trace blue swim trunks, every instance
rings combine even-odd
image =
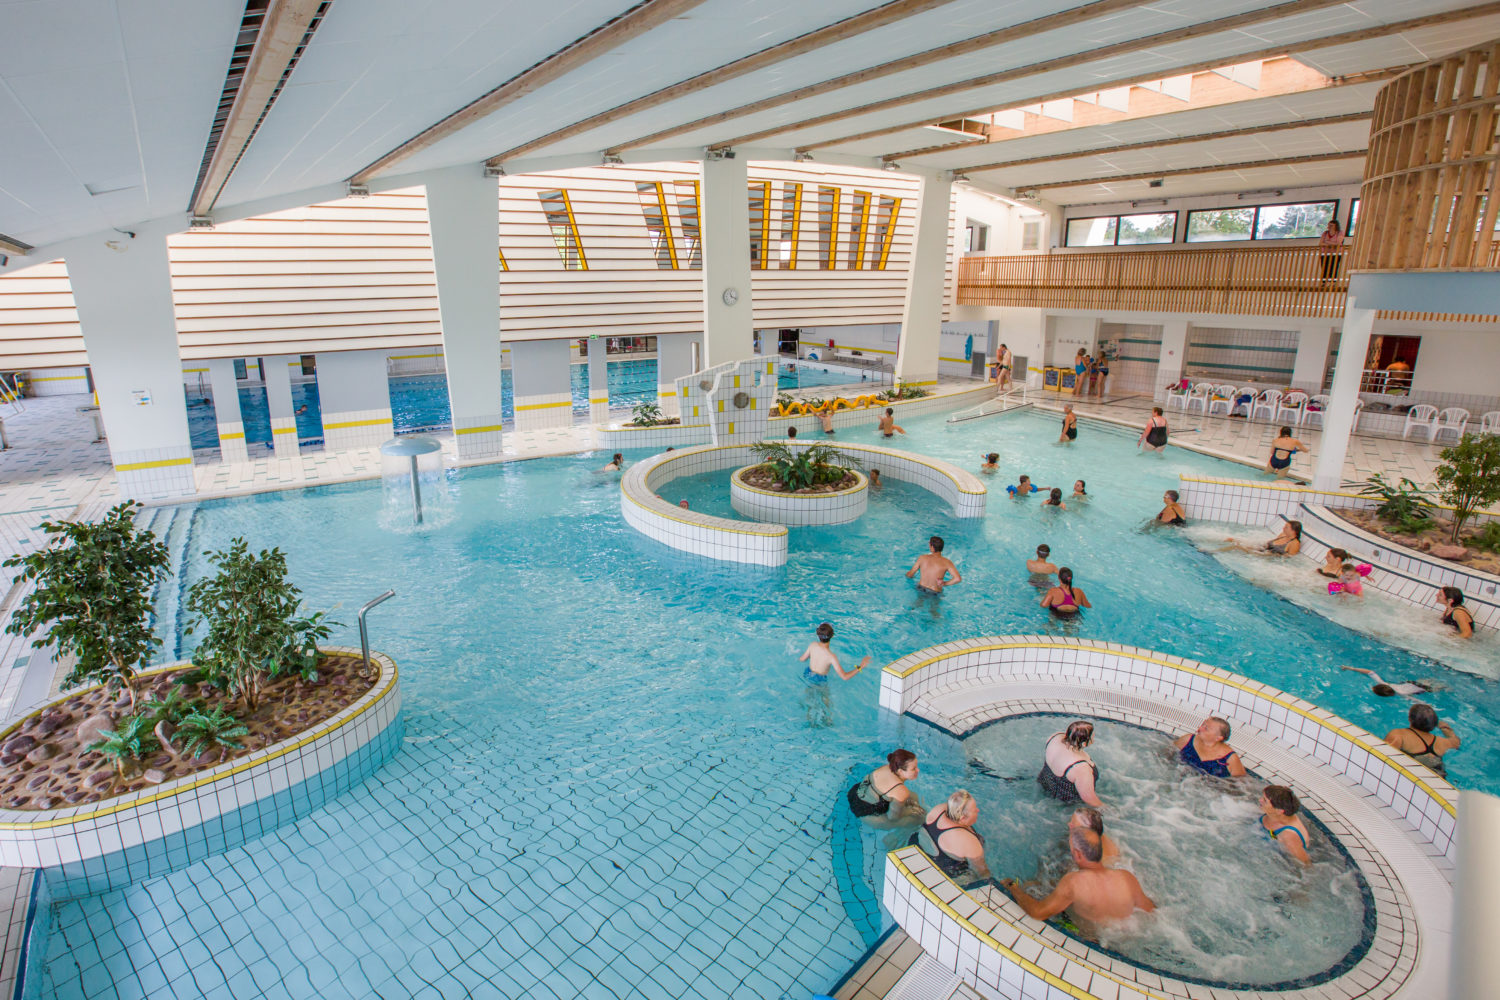
[[[814,673],[809,667],[804,667],[804,679],[805,683],[815,686],[827,685],[829,678],[827,674],[820,674]]]

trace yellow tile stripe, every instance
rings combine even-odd
[[[191,465],[192,461],[191,457],[178,458],[146,462],[130,463],[114,466],[115,471],[119,472],[128,471],[136,471],[148,469],[184,465]]]
[[[225,772],[212,771],[198,780],[183,786],[108,804],[96,810],[49,819],[23,822],[0,822],[0,829],[9,830],[43,829],[74,824],[180,795],[208,784],[219,782],[253,767],[273,761],[315,741],[335,730],[352,724],[375,707],[396,684],[398,674],[396,662],[383,654],[379,654],[391,667],[386,685],[373,695],[369,691],[360,699],[366,702],[357,712],[343,719],[330,720],[316,729],[307,731],[303,737],[268,754],[251,754],[236,766]],[[147,677],[191,665],[186,661],[155,670],[141,673],[137,677]],[[1,743],[28,718],[39,713],[33,712],[14,723],[0,735]],[[342,647],[323,647],[323,651],[358,656],[361,651]],[[60,699],[56,705],[68,699]]]
[[[1156,665],[1207,679],[1255,695],[1313,722],[1347,740],[1394,768],[1431,796],[1449,814],[1456,817],[1456,809],[1420,777],[1381,749],[1385,744],[1368,744],[1349,735],[1308,711],[1273,693],[1274,689],[1262,684],[1254,688],[1248,680],[1242,682],[1184,664],[1137,652],[1058,642],[1032,641],[969,646],[948,651],[917,662],[902,670],[896,670],[893,665],[886,665],[884,671],[904,680],[916,672],[935,663],[968,653],[996,651],[1012,649],[1047,649],[1073,651],[1088,650]]]
[[[323,424],[324,430],[352,428],[352,427],[375,426],[392,423],[392,418],[383,418],[355,421],[327,423]]]
[[[502,425],[490,425],[465,428],[455,428],[455,434],[458,435],[493,432],[500,432],[504,429]]]
[[[210,370],[207,368],[193,368],[191,369],[183,369],[184,374],[193,373],[205,373]]]
[[[571,399],[563,401],[533,404],[516,405],[514,408],[517,412],[522,411],[537,410],[553,408],[568,407],[572,405]]]
[[[292,434],[297,433],[297,429],[294,425],[293,427],[273,428],[272,433],[275,434]]]
[[[860,351],[862,353],[868,353],[890,355],[894,356],[898,352],[891,350],[879,349],[853,345],[846,345],[842,347],[835,347],[834,350]],[[827,349],[827,342],[815,342],[799,341],[799,345],[820,349]]]
[[[66,376],[38,376],[30,379],[31,382],[73,380],[82,380],[88,377],[84,375],[70,375]]]
[[[1095,1000],[1095,995],[1071,984],[1051,973],[1002,944],[940,898],[907,867],[903,858],[893,852],[887,856],[907,883],[920,891],[927,900],[987,946],[1046,983],[1079,1000]],[[1161,994],[1151,992],[1139,982],[1122,980],[1089,964],[1094,975],[1129,988],[1155,1000],[1166,1000]],[[1062,955],[1066,960],[1082,965],[1080,958],[1065,953],[1016,924],[1002,918],[1003,926],[1020,932],[1040,945],[1044,951]],[[972,898],[934,866],[932,870],[951,884],[965,898]]]
[[[218,436],[222,439],[242,439],[246,436],[243,431],[239,432],[220,432]]]
[[[388,359],[393,360],[420,359],[425,358],[436,358],[444,356],[440,353],[430,353],[428,354],[419,354],[397,355],[388,356]]]
[[[605,404],[609,402],[609,397],[591,398],[589,400],[590,404]]]

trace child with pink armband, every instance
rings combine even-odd
[[[1369,564],[1357,564],[1350,562],[1344,562],[1341,568],[1340,579],[1330,582],[1327,586],[1330,595],[1347,595],[1362,598],[1363,586],[1362,578],[1366,576],[1373,570]]]

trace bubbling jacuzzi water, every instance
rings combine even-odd
[[[1100,769],[1106,831],[1121,847],[1120,865],[1133,871],[1158,908],[1154,914],[1139,913],[1088,943],[1165,976],[1233,988],[1296,988],[1341,974],[1369,948],[1374,916],[1368,889],[1353,862],[1316,818],[1302,811],[1312,835],[1308,849],[1314,864],[1305,868],[1279,850],[1260,829],[1259,792],[1267,782],[1252,775],[1242,779],[1211,779],[1179,762],[1166,734],[1098,719],[1090,754]],[[987,861],[994,875],[1029,882],[1034,895],[1045,895],[1072,866],[1065,844],[1066,824],[1074,808],[1044,796],[1035,780],[1047,738],[1067,725],[1066,716],[1030,715],[1006,719],[977,731],[962,742],[970,763],[969,789],[982,806],[978,828],[985,837]]]

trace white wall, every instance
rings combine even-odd
[[[1049,314],[1047,321],[1047,339],[1046,364],[1071,367],[1078,350],[1082,348],[1090,354],[1095,350],[1100,322],[1100,317]]]
[[[27,374],[29,385],[28,394],[36,397],[66,394],[86,393],[88,389],[88,378],[85,367],[33,368]]]
[[[1490,396],[1500,395],[1500,328],[1478,326],[1437,330],[1414,325],[1377,322],[1373,335],[1416,335],[1422,338],[1413,375],[1413,391]]]

